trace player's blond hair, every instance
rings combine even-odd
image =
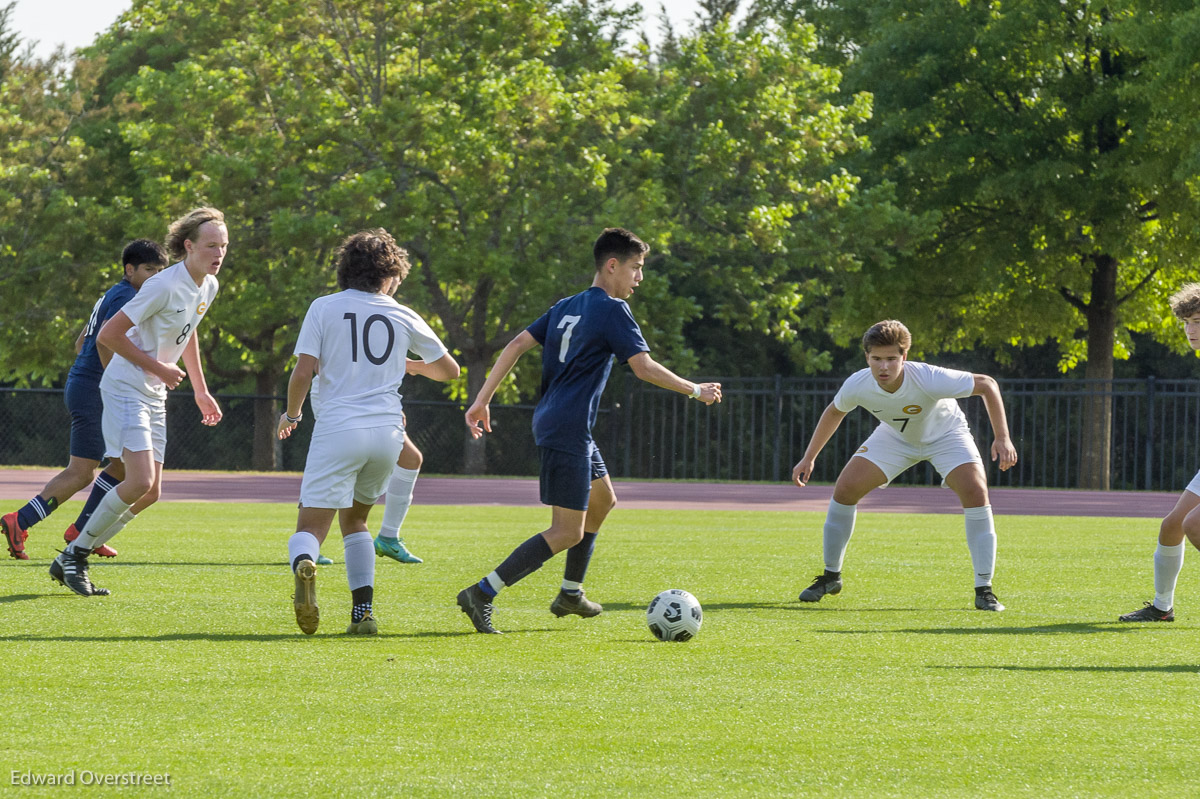
[[[902,355],[906,355],[911,345],[911,333],[902,322],[895,320],[885,320],[872,325],[865,333],[862,340],[863,351],[868,354],[873,347],[879,347],[898,346]]]
[[[1177,318],[1182,320],[1200,314],[1200,283],[1188,283],[1183,286],[1174,294],[1170,297],[1169,302],[1172,311]]]
[[[212,222],[224,225],[225,221],[223,213],[219,210],[211,207],[201,207],[192,210],[183,216],[171,223],[164,241],[164,245],[173,258],[181,259],[186,256],[185,240],[194,240],[197,231],[203,223]]]

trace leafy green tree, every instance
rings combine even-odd
[[[895,270],[868,269],[838,316],[853,332],[872,319],[894,314],[910,321],[925,350],[1032,344],[1050,338],[1060,344],[1063,368],[1085,362],[1085,377],[1103,389],[1112,378],[1114,357],[1128,357],[1129,331],[1165,332],[1164,297],[1185,277],[1197,254],[1198,223],[1194,171],[1184,168],[1178,132],[1195,124],[1197,105],[1177,104],[1174,109],[1187,124],[1168,117],[1154,97],[1177,88],[1183,65],[1194,73],[1194,49],[1177,37],[1157,37],[1182,18],[1195,19],[1190,3],[1069,0],[1060,3],[936,2],[929,0],[804,1],[779,3],[784,20],[799,15],[820,26],[823,59],[845,70],[844,91],[872,93],[876,112],[864,129],[872,150],[850,161],[852,170],[896,183],[900,203],[915,213],[936,215],[937,233]],[[1108,487],[1112,402],[1102,398],[1087,407],[1080,487]]]

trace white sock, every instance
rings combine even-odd
[[[975,587],[991,586],[994,572],[997,541],[991,507],[990,504],[980,507],[964,508],[967,545],[969,549],[975,573]]]
[[[397,538],[411,503],[416,480],[419,474],[419,469],[407,469],[396,465],[389,483],[385,500],[385,508],[378,536],[386,538]]]
[[[1160,610],[1166,611],[1173,609],[1173,597],[1178,577],[1183,565],[1186,546],[1186,541],[1174,546],[1158,545],[1154,555],[1154,579],[1155,595],[1154,606]]]
[[[351,591],[366,586],[373,586],[375,571],[375,555],[373,539],[370,533],[366,531],[361,531],[343,537],[345,565],[349,587]]]
[[[823,550],[826,571],[841,572],[846,549],[854,530],[856,516],[856,505],[844,505],[831,498],[823,530]]]
[[[116,490],[112,490],[107,493],[99,503],[80,534],[69,547],[77,551],[81,549],[92,550],[97,546],[97,539],[123,515],[132,506],[122,501]]]
[[[294,566],[296,559],[302,555],[306,556],[315,563],[319,553],[320,544],[313,534],[304,531],[300,531],[293,534],[288,541],[288,557],[290,566]]]
[[[95,537],[95,549],[104,545],[122,530],[130,522],[137,516],[130,510],[125,510],[110,527],[99,535]]]

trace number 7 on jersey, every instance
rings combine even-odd
[[[582,317],[578,315],[564,315],[558,325],[558,329],[565,329],[563,333],[560,346],[559,357],[560,362],[566,363],[567,355],[571,336],[574,328],[578,323]]]

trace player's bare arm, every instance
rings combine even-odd
[[[1007,470],[1017,463],[1018,456],[1011,440],[1004,407],[998,385],[992,377],[982,374],[974,374],[975,385],[972,395],[982,397],[994,434],[994,439],[991,449],[991,459],[997,462],[1001,470]]]
[[[135,325],[122,309],[111,317],[103,326],[97,336],[97,341],[114,353],[120,355],[144,371],[160,379],[168,389],[175,389],[187,374],[178,365],[161,362],[140,350],[125,334]]]
[[[459,365],[448,352],[440,358],[432,362],[412,359],[406,359],[406,372],[420,375],[439,382],[447,382],[458,378],[461,372]]]
[[[840,411],[831,403],[824,410],[814,430],[809,443],[801,459],[793,468],[792,477],[793,482],[799,487],[805,487],[815,467],[815,461],[818,455],[836,431],[847,414]]]
[[[202,423],[208,426],[213,426],[221,421],[223,414],[217,401],[211,394],[208,389],[199,354],[198,337],[194,329],[185,346],[182,358],[193,387],[195,401],[202,415]]]
[[[78,336],[75,342],[74,349],[77,356],[81,353],[87,330],[87,326],[86,324]]]
[[[310,354],[300,354],[296,364],[289,379],[287,397],[287,405],[277,424],[277,438],[282,439],[288,438],[302,418],[302,411],[304,400],[310,390],[313,378],[317,371],[319,361]]]
[[[526,330],[522,330],[502,351],[474,401],[465,414],[466,423],[474,440],[480,438],[484,432],[492,432],[490,425],[490,402],[499,386],[511,371],[522,355],[538,344],[537,340]]]
[[[720,402],[722,398],[720,383],[711,382],[705,383],[694,383],[678,376],[670,370],[653,360],[648,352],[640,352],[629,359],[629,364],[635,375],[640,379],[662,388],[691,396],[707,405]]]

